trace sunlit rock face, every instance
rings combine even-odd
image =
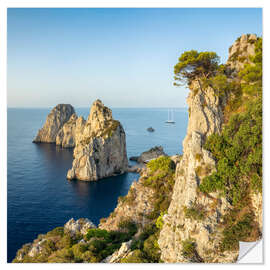
[[[76,142],[81,135],[83,131],[86,122],[82,116],[78,118],[76,114],[74,113],[70,118],[63,126],[58,133],[56,139],[56,145],[60,145],[64,148],[70,148],[75,147],[76,143]]]
[[[183,157],[177,165],[176,170],[175,184],[171,202],[168,210],[168,214],[164,216],[164,224],[158,241],[161,251],[161,259],[165,262],[213,262],[228,263],[237,261],[239,250],[220,251],[220,244],[223,237],[221,227],[224,215],[232,209],[232,205],[227,201],[225,197],[220,197],[217,193],[203,194],[198,188],[201,181],[204,177],[211,174],[216,168],[215,161],[210,152],[204,149],[203,145],[207,137],[214,133],[220,133],[224,122],[223,109],[226,104],[226,96],[220,97],[216,96],[211,86],[203,90],[197,80],[190,85],[190,91],[187,101],[189,108],[189,120],[187,134],[183,142]],[[243,35],[229,48],[229,57],[226,66],[231,79],[236,79],[237,72],[247,63],[250,63],[250,57],[254,56],[255,52],[255,43],[258,38],[254,35]],[[256,213],[255,216],[260,228],[262,227],[262,203],[261,194],[251,196],[251,202]],[[186,216],[184,209],[190,208],[195,205],[203,210],[204,217],[197,220]],[[195,248],[194,256],[188,258],[183,252],[183,241],[193,241]]]
[[[250,63],[251,63],[250,58],[251,57],[255,55],[255,44],[258,38],[255,34],[248,35],[244,34],[236,40],[230,48],[229,51],[229,55],[227,63],[228,66],[236,71],[238,71],[243,68],[245,64]]]
[[[68,172],[67,177],[69,179],[75,179],[88,181],[92,181],[126,172],[128,167],[128,163],[126,151],[126,138],[124,130],[120,122],[113,119],[111,110],[103,104],[100,100],[96,100],[91,107],[90,113],[82,131],[81,131],[76,134],[76,145],[74,149],[74,160],[71,168]]]
[[[39,130],[37,135],[33,142],[38,143],[55,143],[58,133],[63,126],[70,118],[75,112],[74,108],[69,104],[58,104],[57,106],[53,108],[47,117],[44,126]]]

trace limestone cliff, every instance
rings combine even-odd
[[[126,151],[126,139],[124,130],[120,122],[113,119],[111,110],[103,105],[102,101],[98,100],[93,103],[87,120],[85,124],[81,135],[76,137],[76,145],[74,149],[74,160],[72,165],[72,169],[68,170],[67,179],[76,179],[88,181],[92,181],[122,173],[127,171],[128,163]]]
[[[217,195],[206,196],[198,192],[198,186],[202,177],[210,173],[215,167],[215,161],[212,157],[210,152],[206,151],[202,146],[206,137],[212,133],[221,131],[222,123],[223,119],[222,114],[222,105],[224,101],[216,96],[210,86],[203,92],[197,82],[190,86],[191,91],[187,99],[189,107],[189,120],[187,134],[183,143],[183,156],[179,164],[177,165],[175,183],[171,203],[168,210],[168,214],[164,218],[164,225],[161,231],[159,241],[158,241],[161,251],[161,259],[166,262],[186,262],[190,261],[219,262],[231,262],[237,259],[237,252],[228,252],[224,254],[217,253],[220,236],[217,231],[213,234],[220,221],[220,218],[230,206],[226,200],[218,198]],[[196,245],[197,256],[187,259],[182,253],[182,242],[192,238]],[[202,208],[207,216],[204,220],[195,220],[186,217],[184,208]]]
[[[227,96],[217,97],[211,87],[202,90],[198,82],[194,81],[190,86],[190,93],[187,99],[189,107],[189,120],[187,134],[183,143],[183,157],[177,166],[176,171],[175,184],[171,203],[168,210],[168,214],[163,217],[164,224],[158,241],[161,251],[161,259],[167,263],[178,262],[236,262],[238,255],[238,249],[233,249],[225,250],[219,247],[222,240],[222,225],[226,214],[230,214],[233,207],[231,203],[226,196],[221,196],[215,192],[209,193],[203,193],[199,190],[199,186],[203,178],[216,170],[215,160],[209,152],[202,147],[207,137],[212,134],[221,132],[224,119],[223,114],[223,109],[226,104]],[[249,63],[249,57],[254,55],[255,46],[254,43],[258,38],[254,35],[243,35],[236,41],[230,49],[230,56],[227,65],[227,70],[231,71],[231,78],[237,80],[236,76],[238,71],[243,67],[245,63]],[[251,195],[253,209],[258,223],[261,224],[261,193]],[[255,240],[261,234],[257,232],[256,236],[247,239],[251,239]],[[240,217],[246,209],[239,213]]]
[[[147,170],[144,169],[139,180],[133,182],[128,193],[125,197],[119,197],[117,206],[108,218],[104,219],[101,219],[99,226],[100,229],[113,230],[119,230],[119,225],[123,219],[127,220],[131,220],[137,224],[145,225],[152,221],[148,217],[154,209],[154,202],[153,198],[154,192],[151,188],[144,185],[144,181],[148,176]]]
[[[258,38],[255,34],[248,35],[244,34],[240,37],[239,37],[229,49],[229,55],[228,59],[227,64],[230,68],[232,70],[238,71],[243,68],[245,64],[250,63],[251,63],[250,56],[254,56],[255,52],[255,44]]]
[[[38,258],[42,261],[59,262],[72,262],[78,260],[82,262],[161,262],[172,263],[185,262],[228,263],[235,262],[238,257],[238,241],[256,241],[262,236],[262,200],[261,173],[262,169],[260,149],[262,144],[261,133],[261,123],[260,94],[256,92],[254,96],[241,92],[243,78],[237,74],[246,64],[255,65],[250,57],[255,55],[258,38],[254,35],[242,35],[229,50],[229,58],[223,74],[229,87],[222,92],[211,84],[201,84],[197,76],[189,85],[190,91],[187,101],[189,108],[189,120],[186,137],[183,142],[183,155],[170,157],[163,155],[151,161],[140,171],[141,175],[139,181],[133,183],[127,195],[119,198],[117,206],[108,218],[101,219],[98,229],[91,230],[77,241],[77,237],[70,256],[70,249],[58,250]],[[112,118],[111,110],[104,106],[98,99],[93,105],[87,121],[79,123],[77,132],[77,116],[73,115],[67,125],[62,127],[59,133],[59,143],[66,145],[75,144],[73,168],[67,173],[70,179],[94,180],[127,170],[125,134],[120,123]],[[31,249],[39,254],[46,252],[39,250],[48,243],[40,239],[32,244],[25,245],[17,254],[16,261],[32,261]],[[80,224],[72,220],[64,226],[66,231],[73,238]],[[214,148],[206,147],[210,137],[220,142],[213,141]],[[247,169],[247,162],[254,164],[255,172]],[[237,148],[244,138],[250,143]],[[201,188],[208,178],[207,188]],[[216,173],[217,178],[205,177]],[[58,242],[52,247],[58,249]],[[231,156],[235,159],[227,161]],[[87,226],[83,233],[91,227]],[[75,139],[71,141],[70,134]],[[220,180],[224,175],[225,181]],[[223,148],[219,152],[218,147]],[[236,179],[235,183],[230,179]]]
[[[86,122],[82,116],[78,118],[76,114],[73,114],[70,118],[63,126],[59,131],[56,138],[56,145],[60,145],[64,148],[70,148],[75,147],[76,143],[76,142],[81,135],[83,131]]]
[[[53,108],[48,116],[47,115],[46,121],[43,127],[39,130],[37,135],[33,142],[38,143],[54,143],[56,142],[56,138],[58,133],[63,126],[70,118],[75,112],[73,107],[69,104],[58,104],[57,106]]]

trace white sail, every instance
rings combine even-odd
[[[171,109],[168,109],[168,121],[167,119],[166,123],[174,124],[175,122],[173,119],[173,109],[169,110]]]

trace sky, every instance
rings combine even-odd
[[[188,89],[173,86],[173,69],[180,55],[185,51],[193,49],[200,51],[215,51],[221,58],[221,62],[225,62],[228,56],[228,49],[239,36],[246,33],[253,33],[262,36],[262,9],[256,8],[185,8],[165,9],[153,8],[147,9],[107,8],[8,8],[8,15],[7,45],[8,51],[7,75],[8,83],[8,107],[53,107],[59,103],[68,103],[76,107],[89,107],[96,98],[100,98],[107,107],[187,107],[186,100]]]

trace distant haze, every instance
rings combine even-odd
[[[101,99],[105,105],[112,107],[186,107],[186,98],[188,90],[183,87],[179,88],[173,86],[173,68],[182,52],[193,49],[200,51],[215,51],[221,58],[222,63],[226,61],[228,54],[228,49],[238,36],[247,33],[253,33],[262,36],[262,9],[250,8],[188,9],[184,8],[174,9],[116,9],[88,9],[8,8],[8,107],[52,107],[59,103],[69,103],[76,107],[88,107],[97,98]]]

